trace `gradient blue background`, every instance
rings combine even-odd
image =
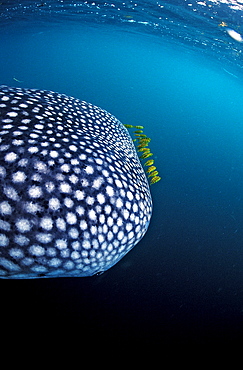
[[[17,305],[22,316],[27,318],[27,310],[36,313],[39,321],[38,325],[45,327],[48,318],[54,327],[76,327],[86,335],[149,341],[158,340],[164,343],[186,343],[192,341],[198,343],[213,343],[238,341],[242,332],[243,299],[242,294],[243,268],[243,148],[242,76],[231,70],[227,72],[219,62],[191,51],[181,45],[174,46],[147,35],[125,33],[109,26],[89,27],[77,25],[44,25],[36,28],[4,31],[0,34],[0,49],[3,56],[0,61],[0,82],[7,85],[52,90],[79,98],[100,106],[113,114],[124,123],[145,126],[144,132],[152,138],[151,145],[162,180],[151,188],[154,204],[153,216],[148,232],[140,243],[119,263],[109,271],[100,276],[91,278],[49,279],[25,281],[1,281],[2,298],[5,304],[2,310],[13,317]],[[13,298],[7,299],[10,291]]]

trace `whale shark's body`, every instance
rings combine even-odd
[[[78,276],[89,276],[108,270],[139,242],[147,230],[152,212],[152,201],[148,183],[131,138],[122,123],[109,113],[95,106],[68,96],[48,91],[0,86],[0,278],[27,278]]]

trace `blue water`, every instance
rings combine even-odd
[[[13,325],[22,325],[14,314],[17,306],[21,315],[28,321],[29,306],[45,329],[51,311],[52,325],[58,327],[61,320],[69,328],[75,325],[77,333],[81,327],[84,334],[105,338],[119,338],[166,343],[236,343],[242,338],[243,320],[243,120],[242,96],[243,76],[242,44],[231,38],[219,23],[224,22],[238,33],[243,33],[241,22],[243,6],[235,3],[174,1],[161,2],[149,1],[136,3],[132,1],[95,2],[53,1],[42,2],[24,1],[0,5],[0,18],[2,25],[0,36],[0,84],[58,91],[93,103],[109,111],[124,123],[144,126],[146,134],[152,139],[151,145],[162,180],[151,188],[154,204],[153,218],[147,233],[141,242],[119,263],[103,275],[91,278],[48,279],[31,281],[1,281],[2,300],[6,303],[1,309],[4,315],[10,315]]]

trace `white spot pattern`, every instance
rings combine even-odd
[[[66,276],[88,276],[108,269],[116,263],[142,238],[148,227],[152,210],[152,203],[148,183],[132,142],[126,130],[120,122],[106,111],[85,102],[56,93],[39,90],[2,87],[0,89],[0,221],[0,262],[1,278],[24,278]]]
[[[6,162],[14,162],[17,158],[17,154],[13,152],[9,152],[11,153],[7,153],[4,159],[5,159]]]

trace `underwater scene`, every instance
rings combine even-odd
[[[23,0],[0,3],[0,181],[0,256],[1,314],[10,320],[16,331],[24,330],[30,310],[38,320],[38,330],[45,332],[49,326],[82,332],[82,337],[100,338],[124,343],[199,344],[209,345],[239,343],[243,338],[243,55],[243,2],[234,0],[100,1],[66,1],[62,0],[28,1]]]

